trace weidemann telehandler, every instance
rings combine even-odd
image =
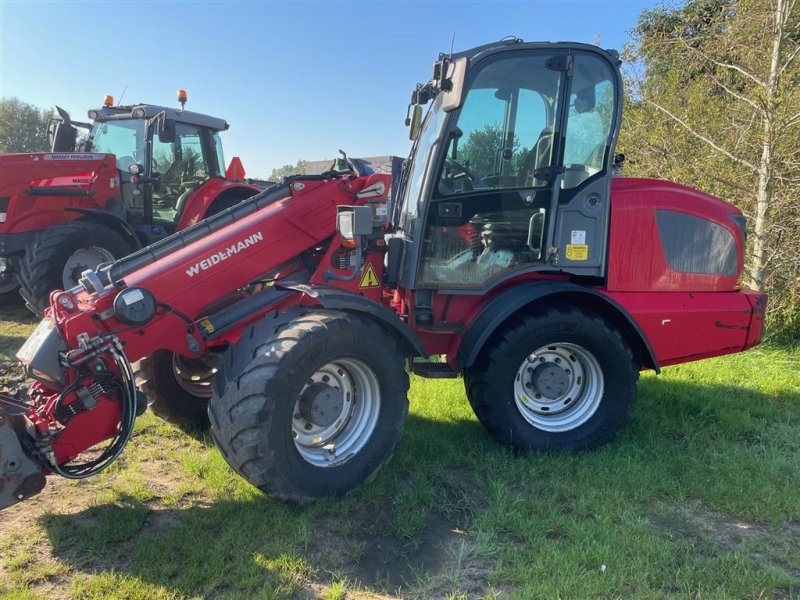
[[[590,449],[612,440],[634,406],[638,371],[744,350],[760,342],[766,298],[741,286],[745,229],[742,213],[724,201],[670,182],[612,177],[623,101],[617,53],[578,43],[527,43],[511,39],[438,58],[431,81],[414,89],[408,121],[415,142],[386,209],[391,177],[353,170],[289,178],[250,199],[122,259],[83,274],[79,287],[51,294],[48,314],[17,355],[34,381],[25,394],[4,397],[0,428],[0,506],[8,506],[41,491],[47,474],[83,479],[100,471],[121,455],[145,402],[135,383],[131,362],[143,359],[170,366],[172,356],[195,362],[212,389],[208,408],[214,440],[233,469],[267,494],[293,501],[345,493],[372,476],[391,456],[408,410],[406,365],[421,376],[452,377],[463,372],[466,393],[478,419],[495,438],[518,449]],[[106,440],[108,445],[88,456],[82,452]],[[184,407],[190,390],[174,401]],[[423,121],[421,107],[432,103]]]

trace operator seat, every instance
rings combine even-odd
[[[518,187],[532,187],[534,184],[536,169],[550,164],[553,144],[553,130],[549,127],[542,130],[536,142],[527,155],[518,173],[517,180]]]

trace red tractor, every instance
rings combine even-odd
[[[111,464],[127,444],[144,401],[130,363],[144,358],[154,374],[171,371],[177,360],[206,366],[211,394],[208,408],[213,438],[231,467],[264,492],[280,498],[299,500],[346,493],[376,473],[389,459],[401,434],[408,407],[406,366],[423,377],[463,377],[468,398],[480,423],[499,441],[520,450],[594,448],[613,439],[633,408],[639,371],[745,350],[760,341],[766,297],[741,287],[745,233],[742,212],[722,200],[667,181],[612,178],[622,106],[622,85],[616,53],[576,43],[526,43],[513,39],[438,58],[431,81],[414,90],[409,122],[415,143],[389,197],[390,176],[363,172],[354,161],[350,171],[292,177],[237,205],[120,260],[84,274],[77,289],[52,293],[47,315],[17,355],[34,381],[25,394],[3,396],[0,431],[0,506],[10,505],[40,491],[48,474],[87,478]],[[106,441],[106,446],[87,457],[85,450]],[[432,103],[423,121],[421,106]]]
[[[112,97],[107,96],[103,108],[88,111],[92,124],[72,122],[68,114],[59,108],[60,122],[51,122],[52,152],[0,155],[0,304],[19,301],[21,294],[31,309],[40,314],[47,305],[49,293],[53,290],[75,288],[82,272],[115,260],[216,213],[258,192],[259,188],[242,181],[244,174],[237,157],[226,172],[219,133],[228,129],[227,121],[198,113],[145,104],[114,106]],[[130,166],[138,167],[137,179],[150,185],[131,184]],[[183,107],[187,97],[182,90],[178,97]],[[87,129],[88,137],[79,135],[79,129]]]

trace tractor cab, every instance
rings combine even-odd
[[[225,177],[224,160],[219,132],[228,129],[228,124],[224,120],[197,113],[154,105],[116,106],[108,105],[88,113],[94,123],[84,149],[91,152],[114,153],[121,176],[125,204],[132,213],[141,215],[146,221],[172,225],[178,220],[187,197],[204,182],[213,177]],[[129,173],[132,165],[139,165],[139,179],[131,183]],[[152,185],[137,185],[147,182]]]
[[[402,178],[393,219],[405,242],[402,278],[406,288],[480,293],[504,281],[528,271],[558,271],[601,278],[605,273],[610,190],[613,150],[620,124],[622,97],[617,55],[586,44],[526,43],[514,39],[465,53],[439,57],[431,82],[418,86],[412,95],[409,120],[414,147]],[[423,121],[421,106],[432,103]]]
[[[87,112],[92,124],[72,122],[63,110],[59,109],[60,121],[51,131],[53,151],[64,152],[78,150],[84,152],[115,154],[125,207],[132,218],[138,217],[148,223],[159,223],[171,229],[180,217],[186,198],[203,183],[213,177],[225,178],[224,158],[219,132],[228,129],[226,120],[184,110],[146,104],[115,106],[113,97],[107,95],[103,107]],[[138,165],[138,177],[131,184],[131,165]],[[81,128],[88,128],[88,133],[82,141],[76,133]]]

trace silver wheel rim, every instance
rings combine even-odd
[[[172,361],[173,373],[178,384],[182,389],[192,395],[202,399],[210,399],[212,395],[212,381],[217,369],[209,365],[201,359],[196,359],[186,358],[177,354],[173,354]]]
[[[604,387],[603,373],[594,355],[580,346],[568,343],[553,343],[539,348],[526,357],[517,371],[514,383],[514,395],[517,408],[527,422],[538,429],[556,433],[570,431],[582,425],[592,417],[601,403]]]
[[[67,260],[62,272],[62,278],[63,288],[66,290],[76,286],[81,275],[85,270],[94,269],[103,262],[115,261],[115,257],[109,251],[102,247],[90,246],[91,247],[81,248],[72,254]]]
[[[380,388],[377,376],[367,364],[356,358],[345,358],[326,364],[317,370],[306,382],[293,407],[291,434],[296,448],[305,461],[317,467],[332,467],[344,463],[363,449],[374,432],[380,410]]]

